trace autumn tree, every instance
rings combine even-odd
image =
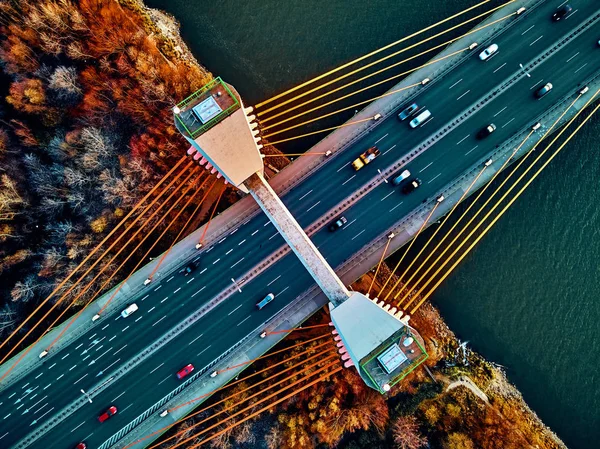
[[[421,435],[417,421],[414,416],[400,416],[395,422],[392,427],[392,433],[395,444],[398,449],[418,449],[425,446],[427,443],[427,439]]]

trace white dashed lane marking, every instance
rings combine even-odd
[[[280,278],[281,278],[281,275],[278,276],[278,277],[273,280],[269,283],[266,285],[269,286],[275,282]]]
[[[244,322],[250,318],[250,316],[247,316],[246,318],[237,324],[237,326],[239,326]]]
[[[242,307],[242,304],[241,304],[233,310],[229,313],[228,314],[229,317],[231,315],[240,308]]]
[[[231,268],[235,267],[235,266],[244,260],[244,258],[242,258],[239,260],[230,267]]]
[[[196,296],[198,294],[207,287],[205,287],[205,286],[203,287],[191,296],[192,297]]]

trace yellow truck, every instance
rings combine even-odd
[[[373,146],[360,155],[359,157],[352,162],[352,166],[356,172],[372,161],[381,154],[377,147]]]

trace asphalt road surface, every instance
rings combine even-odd
[[[128,318],[114,316],[93,325],[87,333],[0,393],[0,447],[8,448],[63,407],[81,396],[80,389],[88,390],[107,378],[111,371],[137,354],[179,322],[218,294],[284,244],[283,240],[263,214],[242,225],[213,246],[205,248],[199,253],[200,267],[187,276],[182,270],[152,287],[148,294],[132,299],[140,308]],[[405,167],[423,182],[421,187],[407,196],[390,183],[382,183],[343,214],[349,222],[333,234],[325,227],[311,237],[332,266],[338,266],[469,168],[486,158],[495,147],[518,132],[531,127],[535,118],[555,102],[576,93],[584,80],[600,71],[600,27],[597,23],[522,78]],[[417,103],[431,111],[433,118],[423,126],[413,130],[394,116],[382,121],[359,142],[319,170],[282,199],[302,226],[308,226],[372,178],[398,160],[518,71],[520,62],[525,65],[596,12],[599,5],[593,0],[572,1],[574,12],[559,23],[550,22],[550,16],[560,1],[548,2],[495,38],[500,50],[485,63],[478,59],[481,47],[466,61],[417,97]],[[315,284],[295,256],[290,253],[243,287],[241,293],[235,293],[140,365],[93,398],[93,403],[85,405],[31,446],[39,449],[72,448],[84,440],[90,448],[95,448],[178,385],[175,372],[190,362],[200,369]],[[356,173],[349,164],[362,152],[375,144],[381,151],[381,156]],[[101,425],[96,418],[112,404],[118,408],[118,414]],[[539,101],[533,94],[536,89],[549,81],[555,88]],[[497,128],[488,138],[476,139],[477,131],[493,122]],[[275,293],[276,299],[261,311],[254,305],[268,293]]]

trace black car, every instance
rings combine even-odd
[[[345,217],[341,216],[342,217],[337,218],[334,222],[330,224],[328,228],[330,232],[334,232],[339,229],[345,224],[347,223],[347,219]]]
[[[411,193],[415,190],[420,186],[421,186],[422,182],[419,178],[415,178],[403,186],[402,191],[402,193],[407,194]]]
[[[496,125],[492,123],[488,125],[482,129],[478,132],[477,137],[479,139],[483,139],[487,137],[493,133],[496,129]]]
[[[568,4],[566,4],[562,6],[552,15],[552,21],[556,22],[562,19],[569,14],[572,10],[573,8]]]
[[[199,266],[200,268],[200,260],[195,260],[186,266],[184,270],[186,275],[191,273],[197,269]]]

